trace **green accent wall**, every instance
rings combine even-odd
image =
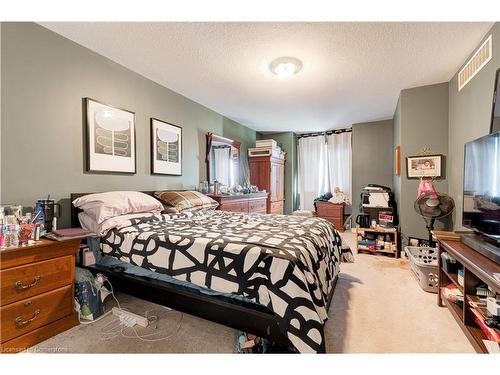
[[[223,125],[222,136],[230,139],[239,141],[241,142],[240,151],[240,184],[244,185],[243,184],[248,173],[248,148],[255,147],[255,143],[257,135],[256,131],[242,125],[228,118],[223,118]]]
[[[61,225],[68,225],[70,209],[69,195],[73,192],[90,192],[110,190],[141,190],[195,188],[206,178],[205,152],[206,148],[206,133],[210,132],[242,141],[242,152],[246,153],[246,148],[255,144],[256,132],[215,112],[100,55],[35,23],[3,23],[1,27],[1,189],[0,203],[17,203],[28,206],[33,205],[36,199],[49,195],[63,204]],[[108,104],[135,112],[136,122],[136,151],[137,173],[133,175],[103,174],[85,173],[82,112],[82,100],[86,96]],[[154,117],[183,127],[183,176],[150,175],[150,117]]]

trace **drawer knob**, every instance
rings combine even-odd
[[[24,286],[22,281],[16,281],[15,285],[17,289],[22,290],[29,289],[33,287],[41,281],[42,277],[40,276],[35,276],[32,283]]]
[[[30,319],[24,320],[23,319],[21,316],[19,316],[15,319],[15,323],[17,327],[21,327],[34,321],[41,312],[41,310],[40,309],[36,309],[32,317]]]

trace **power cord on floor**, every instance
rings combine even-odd
[[[121,336],[125,338],[135,338],[147,342],[155,342],[169,339],[177,334],[181,327],[184,314],[181,311],[175,330],[171,333],[163,337],[151,338],[150,337],[161,334],[163,331],[157,331],[150,333],[140,334],[136,327],[135,321],[124,316],[112,321],[101,329],[101,339],[106,341]],[[154,324],[154,329],[157,330],[159,318],[157,315],[149,315],[157,309],[153,309],[145,311],[145,316],[148,321],[148,328]],[[121,307],[120,303],[115,294],[112,284],[106,276],[100,275],[104,281],[108,283],[110,287],[111,294],[119,309],[125,311],[129,311],[128,309]],[[80,321],[81,324],[87,325],[95,323],[112,314],[112,309],[93,321],[85,322]],[[160,307],[168,312],[175,311],[170,308],[163,306]],[[129,334],[125,331],[128,329],[132,329],[134,334]]]

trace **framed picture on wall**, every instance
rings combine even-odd
[[[176,125],[171,124],[151,117],[151,174],[174,175],[182,176],[182,128]]]
[[[88,172],[105,173],[117,173],[136,174],[136,169],[135,124],[135,113],[130,111],[113,107],[90,98],[85,98],[86,138],[86,168]]]
[[[426,177],[434,178],[438,178],[442,177],[442,173],[443,155],[426,155],[422,156],[411,156],[406,158],[407,170],[407,177],[416,179]]]

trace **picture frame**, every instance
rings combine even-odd
[[[443,162],[444,162],[442,154],[437,154],[433,155],[426,155],[410,156],[406,158],[407,179],[433,178],[439,178],[443,177],[443,173],[444,169]]]
[[[150,118],[151,140],[151,151],[150,155],[151,169],[151,174],[158,175],[167,175],[182,176],[182,170],[183,146],[182,139],[182,127],[154,118]]]
[[[91,98],[84,98],[85,109],[84,111],[85,135],[86,171],[90,173],[136,174],[136,144],[135,121],[135,113],[131,111],[115,107],[101,102]]]

